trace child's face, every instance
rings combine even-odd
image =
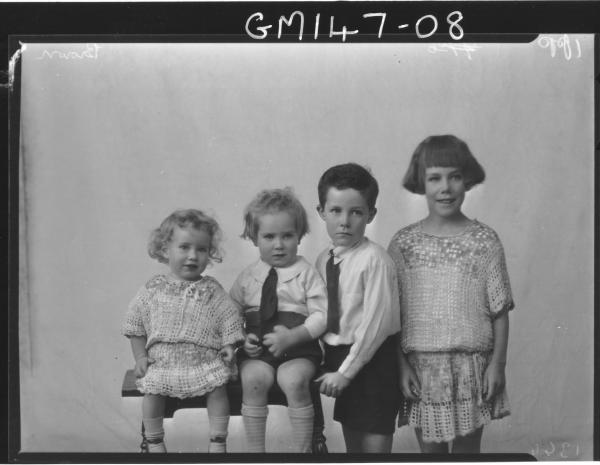
[[[376,213],[376,209],[370,211],[366,200],[360,192],[352,188],[340,189],[332,187],[327,191],[325,205],[318,207],[319,214],[326,224],[327,232],[335,246],[351,246],[363,238],[366,227],[373,219]]]
[[[192,281],[200,279],[202,273],[210,261],[209,254],[211,238],[209,234],[205,231],[192,228],[183,228],[175,227],[171,238],[169,242],[163,250],[164,255],[173,274],[180,279],[185,280]]]
[[[462,204],[465,197],[466,189],[464,179],[461,170],[455,167],[428,167],[425,172],[425,194],[427,201],[430,214],[442,218],[450,218],[460,213]]]
[[[287,212],[283,212],[270,213],[260,216],[258,220],[258,225],[257,238],[255,244],[259,249],[261,259],[270,266],[277,267],[288,267],[296,261],[297,251],[300,241],[293,216]]]

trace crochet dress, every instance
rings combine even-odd
[[[440,237],[423,232],[421,222],[406,227],[393,236],[388,250],[397,266],[401,304],[401,336],[402,348],[421,383],[421,396],[418,402],[405,401],[399,424],[408,424],[422,429],[423,439],[428,442],[450,441],[458,435],[464,436],[495,419],[509,414],[510,410],[505,390],[488,403],[483,397],[483,377],[493,349],[493,319],[514,307],[502,244],[494,230],[474,219],[459,235]]]
[[[214,278],[206,276],[197,281],[178,280],[169,276],[157,275],[145,284],[130,303],[121,332],[127,336],[145,336],[147,340],[146,348],[149,358],[156,360],[148,368],[146,375],[135,382],[140,392],[183,398],[203,395],[228,382],[232,374],[232,367],[228,366],[218,354],[223,347],[243,340],[242,318],[227,294]]]

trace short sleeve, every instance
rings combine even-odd
[[[504,250],[501,242],[497,239],[492,249],[489,264],[487,270],[486,283],[489,311],[494,316],[499,315],[503,312],[514,309],[514,304],[506,263]]]
[[[240,341],[244,340],[243,321],[240,311],[227,293],[221,289],[218,289],[215,294],[216,303],[218,307],[221,338],[223,346],[230,344],[232,345]]]
[[[148,290],[146,286],[143,286],[132,300],[130,303],[126,312],[124,321],[121,328],[121,333],[127,337],[134,336],[147,336],[147,333],[143,323],[143,309],[146,304],[148,295]]]
[[[236,306],[239,312],[241,312],[244,306],[244,299],[243,295],[244,295],[242,282],[244,273],[242,272],[237,278],[230,290],[229,295]]]
[[[394,236],[391,241],[388,247],[388,252],[395,266],[397,278],[398,286],[398,291],[400,300],[402,296],[402,279],[404,274],[405,266],[404,258],[397,240],[396,241],[397,236]]]
[[[307,269],[305,287],[307,308],[309,315],[305,321],[304,325],[309,333],[313,338],[317,338],[325,332],[327,327],[327,292],[325,283],[316,270],[312,267]]]

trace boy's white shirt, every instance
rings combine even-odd
[[[326,280],[326,265],[329,258],[329,251],[333,249],[335,264],[340,263],[338,295],[340,314],[340,334],[326,332],[321,339],[329,345],[352,345],[348,355],[337,371],[349,379],[354,378],[360,369],[370,360],[386,338],[400,331],[400,307],[395,266],[391,258],[383,247],[364,237],[351,247],[334,247],[333,244],[319,254],[315,265],[324,280]]]
[[[296,261],[290,266],[283,268],[275,268],[278,275],[277,291],[279,312],[293,312],[301,314],[307,317],[303,324],[313,339],[317,338],[326,330],[327,293],[324,281],[311,264],[301,256],[298,256]],[[260,259],[243,270],[237,278],[230,291],[230,296],[243,313],[259,310],[263,283],[272,267]]]

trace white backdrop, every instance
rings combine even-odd
[[[243,207],[260,188],[292,186],[309,211],[311,232],[299,249],[311,262],[327,243],[326,231],[316,213],[318,177],[331,165],[352,160],[369,166],[380,183],[379,214],[367,230],[368,237],[386,246],[396,230],[426,215],[425,199],[401,189],[400,181],[415,146],[428,135],[451,133],[464,139],[487,171],[487,180],[467,195],[464,212],[495,228],[504,244],[517,309],[511,313],[507,381],[514,414],[485,428],[483,446],[485,452],[533,452],[541,459],[592,459],[593,319],[593,39],[589,36],[570,36],[582,46],[568,60],[560,48],[555,53],[539,44],[481,44],[469,53],[421,44],[96,44],[27,44],[22,56],[21,153],[23,290],[20,303],[21,409],[23,452],[136,452],[139,443],[140,399],[120,399],[121,376],[133,364],[128,341],[118,332],[126,306],[138,287],[163,266],[146,256],[148,232],[175,208],[196,207],[215,214],[225,233],[225,261],[207,270],[228,289],[241,269],[258,255],[252,244],[241,239]],[[165,423],[169,450],[188,452],[207,450],[207,424],[204,411],[186,410]],[[289,426],[284,408],[274,407],[269,418],[269,451],[288,451]],[[328,446],[333,453],[344,451],[339,425],[331,421],[332,403],[324,397]],[[405,427],[396,432],[393,452],[417,452],[413,431]],[[242,452],[244,447],[241,419],[231,421],[229,451]]]

